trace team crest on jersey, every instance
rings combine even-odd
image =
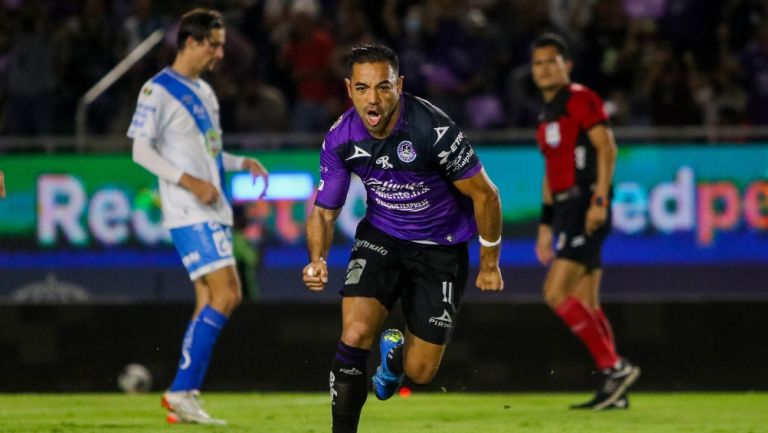
[[[152,94],[153,90],[152,86],[150,85],[146,85],[142,90],[142,94],[144,97],[148,97]]]
[[[215,157],[221,152],[222,148],[222,143],[221,136],[217,130],[213,128],[211,128],[206,131],[205,139],[207,149],[210,154]]]
[[[561,136],[559,124],[558,122],[548,122],[545,128],[545,141],[550,147],[555,148],[559,146],[561,141]]]
[[[398,158],[405,163],[409,163],[415,160],[417,155],[414,148],[412,142],[408,141],[403,141],[398,144],[397,151]]]

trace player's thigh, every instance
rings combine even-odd
[[[582,264],[589,270],[601,268],[601,258],[602,246],[610,231],[612,214],[609,208],[605,225],[589,235],[585,231],[585,217],[590,204],[589,197],[578,196],[564,201],[555,203],[553,224],[552,229],[555,248],[555,254],[557,258],[571,260]]]
[[[384,234],[370,226],[367,222],[363,220],[358,227],[353,247],[345,274],[343,288],[340,292],[343,297],[360,297],[376,299],[389,311],[402,293],[400,280],[402,267],[401,262],[399,241]]]
[[[408,330],[406,332],[405,344],[403,356],[404,360],[404,370],[407,376],[414,382],[420,384],[425,384],[431,381],[439,369],[445,349],[446,345],[431,343],[420,338]]]
[[[403,256],[403,264],[405,276],[402,304],[409,331],[424,341],[438,345],[446,344],[454,330],[468,275],[468,253],[466,244],[452,246],[412,246]]]
[[[389,312],[386,308],[378,299],[369,297],[354,297],[348,296],[343,298],[342,303],[342,335],[341,340],[346,344],[350,346],[359,348],[370,349]]]

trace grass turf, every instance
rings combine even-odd
[[[536,433],[627,432],[636,433],[768,433],[768,393],[636,393],[631,395],[631,409],[599,412],[566,410],[569,404],[589,399],[588,394],[530,394],[526,393],[496,394],[444,394],[416,393],[407,399],[396,396],[391,401],[379,402],[370,394],[361,419],[359,433],[433,432],[438,433],[491,433],[495,432]],[[259,433],[263,432],[296,433],[330,432],[330,410],[328,394],[246,393],[206,393],[205,398],[206,407],[211,414],[229,420],[226,427],[166,424],[159,403],[159,394],[133,395],[109,394],[0,394],[0,433],[89,433],[194,432]]]

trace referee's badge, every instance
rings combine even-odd
[[[561,141],[561,135],[560,131],[559,122],[550,122],[546,124],[545,133],[545,141],[550,147],[555,148],[559,146]]]

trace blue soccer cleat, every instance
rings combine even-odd
[[[387,400],[396,392],[403,382],[404,374],[396,374],[390,371],[387,365],[387,355],[396,348],[404,344],[404,337],[401,331],[397,329],[388,329],[382,333],[380,343],[381,363],[377,369],[376,374],[372,377],[372,381],[376,397],[380,400]]]

